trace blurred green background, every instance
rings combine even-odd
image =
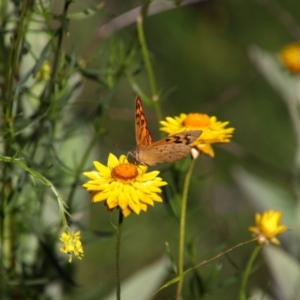
[[[197,160],[189,193],[187,220],[187,240],[195,251],[193,261],[187,262],[186,268],[214,256],[219,252],[251,238],[248,227],[254,224],[254,213],[263,209],[281,210],[281,206],[264,197],[265,190],[270,190],[270,196],[274,187],[286,191],[286,198],[280,198],[291,211],[297,202],[292,182],[296,142],[287,106],[280,95],[257,70],[249,55],[250,46],[256,45],[276,56],[283,46],[300,38],[300,30],[296,22],[300,17],[300,5],[298,1],[203,1],[169,10],[147,17],[144,23],[145,34],[162,102],[163,117],[177,115],[181,113],[198,112],[216,116],[220,121],[229,121],[231,126],[236,128],[231,144],[214,147],[216,156],[212,158],[202,155]],[[82,90],[72,108],[79,125],[83,124],[79,136],[86,137],[91,133],[86,130],[87,123],[100,121],[105,132],[98,141],[86,171],[92,170],[92,159],[106,164],[109,152],[119,156],[133,150],[135,146],[134,123],[134,101],[136,93],[124,73],[118,82],[112,82],[111,89],[87,79],[83,79]],[[75,279],[77,286],[69,285],[69,293],[65,293],[65,298],[84,299],[104,299],[115,286],[114,260],[115,256],[115,242],[114,229],[111,223],[117,224],[117,213],[109,214],[103,204],[91,204],[89,195],[78,185],[76,219],[80,223],[85,253],[84,259],[71,265],[69,274]],[[105,72],[108,79],[111,68],[122,65],[127,48],[137,40],[135,22],[107,37],[99,37],[99,30],[102,25],[142,4],[142,1],[107,1],[100,13],[86,19],[70,22],[68,37],[64,39],[64,50],[70,54],[75,52],[88,68]],[[171,212],[167,202],[156,205],[138,216],[133,214],[124,220],[121,257],[121,271],[125,286],[128,279],[166,255],[165,243],[168,243],[173,255],[177,256],[178,220]],[[254,246],[253,242],[238,248],[196,270],[199,282],[199,290],[188,299],[237,299],[241,273]],[[274,280],[276,275],[264,260],[265,256],[260,255],[255,270],[249,281],[249,291],[259,288],[276,299],[284,299],[280,284]],[[135,74],[134,79],[140,88],[150,97],[149,83],[138,45],[135,56],[126,67]],[[298,239],[293,231],[285,233],[282,248],[299,259]],[[154,139],[160,139],[159,124],[154,109],[145,102],[144,107]],[[155,296],[156,300],[174,299],[175,284]],[[71,5],[71,11],[77,12],[99,1],[79,1]],[[75,157],[79,146],[78,140],[70,143],[65,155]],[[171,170],[169,165],[162,165],[149,170],[159,169],[163,178],[167,180]],[[135,284],[136,297],[129,300],[138,299],[148,283]],[[195,278],[195,273],[191,272],[185,279],[185,293]],[[64,1],[54,1],[53,12],[60,13]],[[285,214],[282,222],[290,227],[296,224]],[[169,272],[162,280],[158,286],[175,276]],[[293,76],[279,64],[279,69],[286,77]]]

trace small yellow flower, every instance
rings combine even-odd
[[[62,253],[66,253],[69,254],[69,260],[68,260],[71,264],[73,255],[79,259],[81,260],[84,255],[84,253],[82,245],[80,238],[80,231],[78,231],[74,233],[67,232],[63,232],[60,238],[60,241],[65,245],[59,249]]]
[[[296,74],[300,72],[300,42],[295,42],[284,47],[279,53],[279,58],[285,67],[293,73]]]
[[[91,180],[82,185],[93,195],[92,202],[98,202],[106,200],[105,204],[109,210],[112,210],[119,207],[126,218],[131,212],[138,214],[142,211],[147,211],[148,205],[154,205],[154,202],[162,202],[162,198],[158,195],[161,191],[160,187],[168,184],[156,175],[160,173],[157,171],[146,173],[148,167],[141,165],[137,166],[128,162],[126,156],[122,155],[120,156],[119,161],[113,154],[109,154],[107,167],[99,162],[94,161],[94,165],[97,171],[86,172],[82,174],[91,179]]]
[[[187,115],[181,112],[180,116],[176,116],[173,118],[167,117],[165,121],[159,121],[163,127],[159,129],[171,135],[179,132],[191,130],[202,130],[202,133],[199,137],[191,146],[194,147],[192,153],[193,157],[196,158],[199,154],[200,151],[214,158],[214,151],[211,144],[218,143],[226,143],[230,142],[234,129],[233,127],[225,128],[230,122],[221,122],[216,120],[218,119],[214,116],[211,117],[206,114],[196,113],[191,113]]]
[[[287,227],[286,225],[281,225],[279,224],[281,220],[282,216],[282,213],[277,211],[269,210],[270,211],[266,211],[261,214],[257,213],[255,215],[256,226],[254,227],[248,227],[249,231],[253,233],[253,236],[258,237],[258,243],[261,244],[269,244],[269,242],[273,243],[277,245],[280,245],[280,241],[275,237],[285,231],[286,231]]]
[[[38,81],[48,81],[50,80],[51,68],[51,67],[48,61],[44,61],[41,67],[38,72],[37,71],[36,77]]]

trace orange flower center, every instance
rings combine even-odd
[[[191,113],[187,115],[187,116],[183,122],[183,123],[186,127],[193,128],[199,128],[208,127],[212,124],[211,123],[209,116],[207,114]]]
[[[123,163],[113,168],[112,172],[112,176],[117,180],[122,181],[120,182],[127,183],[133,181],[138,175],[138,171],[136,166],[132,164],[128,163]]]

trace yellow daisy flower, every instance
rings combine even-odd
[[[73,255],[79,259],[81,260],[84,255],[84,253],[82,245],[80,238],[80,231],[78,231],[74,233],[67,232],[63,232],[60,238],[60,241],[65,245],[59,249],[62,253],[66,253],[69,254],[69,260],[68,260],[71,264]]]
[[[279,58],[283,65],[289,70],[293,73],[296,74],[300,72],[300,42],[296,42],[288,45],[283,48],[279,53]]]
[[[175,116],[175,118],[167,117],[165,121],[159,121],[163,127],[159,129],[171,135],[179,132],[191,130],[202,130],[202,133],[199,137],[191,146],[193,147],[192,152],[193,157],[195,158],[202,152],[214,158],[214,151],[211,144],[218,143],[229,143],[232,136],[232,134],[235,129],[233,127],[225,128],[230,122],[221,122],[216,120],[218,119],[214,116],[209,117],[207,114],[195,113],[191,113],[187,115],[181,112],[180,116]]]
[[[168,184],[156,175],[160,173],[157,171],[146,173],[148,167],[141,165],[137,166],[128,162],[126,156],[122,155],[120,156],[119,161],[113,154],[109,154],[107,167],[99,162],[94,161],[94,165],[97,171],[86,172],[82,174],[91,179],[91,180],[82,185],[93,195],[92,202],[98,202],[106,200],[105,204],[109,210],[112,210],[119,207],[126,218],[131,212],[138,214],[142,211],[147,211],[148,205],[154,205],[154,202],[162,202],[162,198],[158,195],[161,191],[160,187]]]
[[[258,237],[258,243],[261,244],[269,244],[269,242],[276,244],[276,245],[280,245],[280,241],[275,237],[278,235],[285,231],[286,231],[287,227],[286,225],[281,225],[279,224],[281,220],[282,216],[282,213],[277,211],[269,210],[261,214],[257,213],[255,215],[256,226],[252,226],[248,228],[251,233],[252,231],[253,235],[253,236]]]

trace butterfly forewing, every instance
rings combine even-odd
[[[137,96],[136,101],[136,114],[135,118],[136,141],[137,145],[134,154],[136,160],[143,164],[151,166],[155,165],[159,163],[164,163],[173,162],[181,159],[185,157],[190,153],[191,149],[190,144],[192,143],[201,135],[202,131],[198,130],[187,131],[172,135],[158,141],[154,142],[150,132],[147,126],[146,118],[144,113],[142,104],[141,100],[139,96]]]
[[[143,147],[151,145],[154,142],[151,134],[147,126],[147,123],[142,104],[140,96],[136,96],[136,108],[135,123],[136,143],[138,147]]]

